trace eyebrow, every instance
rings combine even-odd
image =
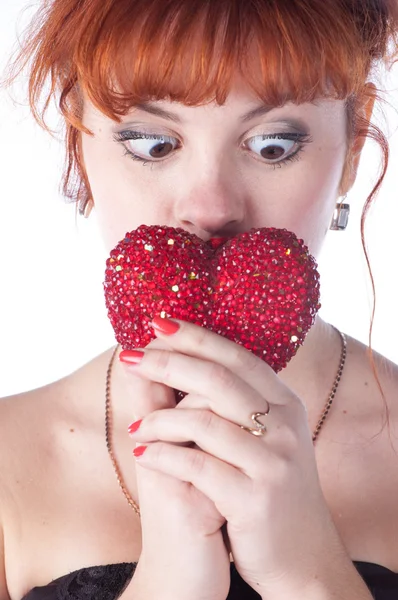
[[[136,109],[158,116],[165,119],[173,121],[177,123],[183,123],[182,119],[175,114],[158,107],[153,104],[149,103],[142,103],[135,106]]]
[[[183,119],[173,113],[147,102],[148,103],[142,103],[135,106],[136,109],[143,111],[180,124],[183,123]],[[240,120],[244,123],[266,114],[275,108],[275,107],[267,105],[262,105],[250,111],[241,117]]]

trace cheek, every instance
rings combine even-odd
[[[336,202],[339,196],[339,188],[344,166],[345,156],[345,144],[337,143],[326,147],[314,146],[310,152],[305,153],[300,162],[289,171],[289,166],[284,176],[281,172],[275,171],[274,185],[269,186],[270,202],[265,204],[273,208],[273,214],[267,214],[267,220],[272,219],[278,226],[295,232],[297,236],[303,239],[308,246],[310,251],[315,257],[319,255],[325,236],[328,232]]]
[[[335,146],[326,148],[318,148],[316,156],[311,167],[311,172],[307,176],[302,188],[305,192],[303,199],[300,227],[305,235],[311,253],[315,256],[319,255],[325,237],[328,232],[335,207],[340,195],[340,184],[344,169],[346,148],[344,144],[336,144]]]
[[[110,197],[112,193],[118,193],[119,184],[122,180],[118,174],[117,163],[112,155],[111,150],[106,142],[97,137],[93,138],[83,134],[82,145],[83,156],[88,178],[96,207],[99,208],[103,204],[104,198]]]
[[[124,156],[122,150],[113,147],[114,143],[84,135],[82,142],[82,147],[85,165],[95,206],[96,220],[107,250],[109,251],[124,237],[126,232],[134,229],[143,223],[153,222],[154,216],[154,207],[151,198],[157,198],[150,186],[144,184],[141,178],[130,167],[130,160]]]

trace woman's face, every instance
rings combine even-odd
[[[119,125],[97,110],[86,99],[83,123],[96,135],[82,134],[83,156],[99,223],[107,249],[113,248],[124,235],[142,224],[180,227],[206,240],[217,235],[232,236],[253,228],[269,227],[286,228],[304,240],[313,255],[317,256],[329,227],[338,196],[347,152],[346,118],[344,101],[325,100],[299,105],[289,104],[266,111],[262,104],[248,89],[236,86],[223,107],[213,103],[205,106],[189,107],[175,102],[157,101],[132,110]]]

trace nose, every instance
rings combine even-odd
[[[175,219],[182,228],[201,237],[205,241],[216,236],[231,237],[247,229],[247,204],[242,190],[234,177],[228,175],[208,176],[202,173],[200,177],[192,177],[190,186],[185,189],[185,193],[181,192],[174,206]]]

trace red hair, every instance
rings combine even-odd
[[[367,100],[382,100],[381,90],[367,84],[379,66],[390,67],[396,59],[398,43],[398,9],[394,0],[50,0],[43,0],[41,7],[27,29],[23,45],[11,62],[5,84],[10,85],[29,63],[29,101],[35,120],[50,132],[44,118],[51,100],[56,97],[65,122],[67,158],[63,178],[63,195],[71,200],[84,204],[90,195],[90,189],[81,154],[81,132],[93,134],[82,125],[83,94],[105,115],[117,121],[134,106],[146,100],[167,99],[193,106],[213,101],[224,104],[234,77],[238,73],[264,103],[277,106],[289,101],[299,103],[311,101],[318,97],[346,99],[349,141],[367,137],[377,142],[383,150],[380,175],[364,206],[361,221],[362,243],[372,282],[374,301],[369,337],[371,365],[384,400],[385,399],[371,353],[371,337],[376,304],[374,283],[364,236],[366,215],[382,183],[388,165],[389,145],[383,132],[365,118],[363,108]]]

